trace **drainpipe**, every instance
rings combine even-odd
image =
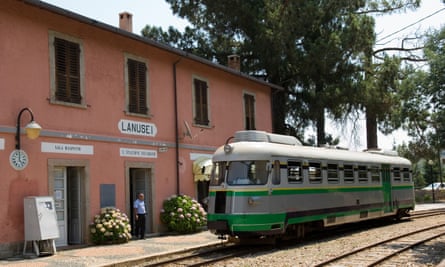
[[[177,85],[176,68],[177,64],[181,61],[181,57],[180,59],[176,61],[173,65],[173,69],[174,89],[174,102],[175,122],[175,143],[176,163],[176,191],[176,195],[180,195],[180,184],[179,169],[179,165],[181,164],[179,161],[179,133],[178,112],[178,106]]]

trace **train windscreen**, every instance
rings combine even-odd
[[[267,161],[232,161],[234,162],[229,162],[227,170],[227,185],[263,185],[267,183],[268,174]]]
[[[224,182],[226,174],[226,170],[227,162],[214,162],[210,178],[210,186],[219,186]]]

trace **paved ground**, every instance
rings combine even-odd
[[[83,248],[57,251],[55,255],[27,258],[20,256],[6,260],[0,260],[0,265],[5,266],[23,267],[27,266],[38,267],[58,267],[62,266],[67,267],[102,266],[131,266],[139,262],[145,258],[158,255],[198,247],[204,245],[219,244],[223,242],[216,236],[207,231],[195,234],[185,235],[176,235],[153,237],[142,240],[136,240],[123,244],[99,246],[90,246]]]
[[[125,244],[100,246],[90,246],[78,249],[62,250],[53,255],[41,257],[32,257],[19,255],[19,256],[5,260],[0,260],[0,265],[14,267],[23,267],[27,266],[34,267],[57,267],[61,266],[68,267],[78,267],[93,266],[97,267],[112,266],[116,267],[121,266],[132,266],[141,261],[145,258],[162,254],[194,248],[205,245],[217,245],[223,242],[216,236],[207,231],[188,235],[174,235],[151,237],[144,240],[139,240],[131,241]],[[418,204],[415,209],[416,211],[440,208],[445,208],[445,203],[435,203],[433,204]],[[445,262],[439,266],[445,267]]]

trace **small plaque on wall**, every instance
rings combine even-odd
[[[101,184],[100,187],[100,206],[101,208],[108,207],[115,207],[115,198],[116,200],[115,193],[116,195],[115,188],[115,184]]]

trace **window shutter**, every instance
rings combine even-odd
[[[245,115],[245,124],[246,130],[254,130],[256,129],[255,122],[255,115],[254,104],[255,100],[253,95],[245,94],[244,95]]]
[[[147,114],[148,110],[147,103],[147,83],[146,74],[147,68],[145,63],[130,59],[129,58],[127,62],[128,74],[128,88],[129,102],[128,111],[134,113]]]
[[[194,102],[195,110],[195,123],[199,125],[209,125],[208,110],[208,102],[207,104],[208,96],[207,98],[208,91],[208,87],[206,82],[198,79],[194,79],[195,99],[195,104]]]
[[[64,40],[59,38],[54,38],[55,54],[56,91],[55,94],[56,100],[73,103],[80,104],[82,99],[80,84],[80,48],[79,44]]]

